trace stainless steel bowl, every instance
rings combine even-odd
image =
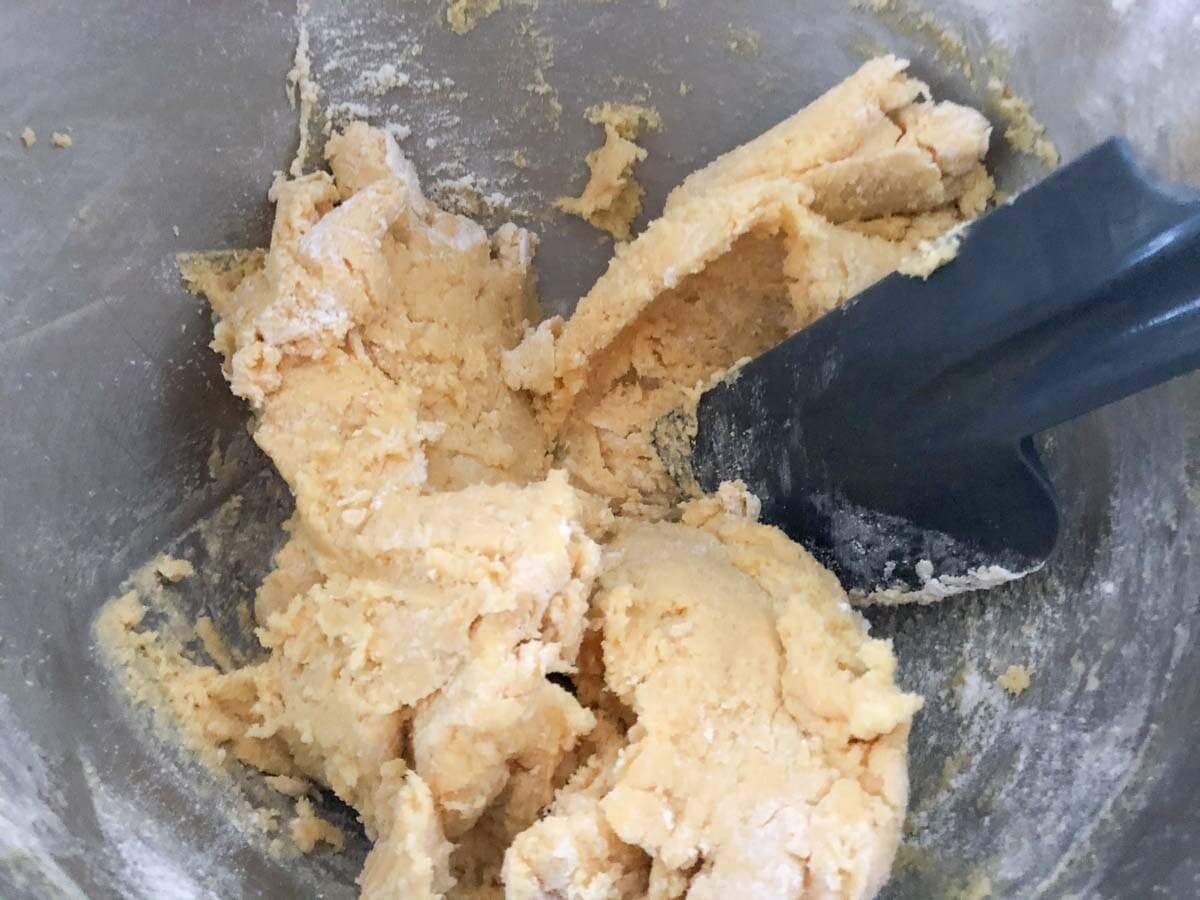
[[[208,311],[180,288],[172,258],[178,250],[263,245],[271,214],[264,195],[273,169],[285,168],[295,142],[295,118],[283,91],[296,39],[295,9],[285,3],[10,0],[0,7],[0,133],[0,227],[0,895],[7,897],[350,897],[362,842],[345,855],[282,860],[268,853],[269,836],[229,828],[248,814],[244,795],[270,803],[250,774],[239,787],[218,779],[158,738],[147,715],[130,712],[91,648],[90,620],[132,567],[171,546],[199,563],[185,602],[227,624],[266,566],[288,498],[244,434],[245,410],[228,395],[211,352]],[[474,171],[542,232],[542,287],[547,306],[564,311],[602,267],[609,250],[585,225],[547,213],[548,199],[580,183],[580,158],[598,137],[580,114],[600,99],[648,99],[665,119],[643,168],[651,214],[685,173],[789,114],[878,50],[907,54],[940,96],[990,105],[985,82],[994,73],[1031,100],[1067,158],[1113,132],[1127,133],[1151,166],[1177,179],[1200,181],[1200,11],[1191,0],[929,3],[925,10],[958,38],[894,1],[875,13],[836,1],[764,0],[744,5],[646,0],[513,3],[462,38],[443,28],[443,2],[321,2],[305,15],[326,103],[365,102],[374,118],[413,128],[405,147],[444,197],[471,191],[453,178]],[[1192,639],[1200,592],[1200,379],[1184,378],[1045,435],[1045,453],[1067,511],[1062,545],[1045,570],[1012,587],[931,607],[871,613],[877,630],[895,637],[906,683],[929,698],[913,734],[913,817],[889,897],[923,897],[990,886],[996,896],[1195,896],[1199,882],[1200,656]],[[412,76],[409,86],[378,98],[355,85],[357,72],[392,60]],[[993,163],[1010,189],[1036,176],[1037,168],[997,143]],[[1016,662],[1034,669],[1032,688],[1015,700],[995,686],[995,676]],[[197,533],[233,493],[243,497],[240,519]],[[226,461],[215,479],[207,469],[215,430]],[[49,133],[70,129],[73,147],[52,149]],[[14,137],[28,123],[40,137],[28,151]],[[211,538],[224,527],[224,551]]]

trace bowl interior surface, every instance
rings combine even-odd
[[[180,287],[175,252],[265,245],[272,213],[265,196],[273,170],[285,169],[296,144],[296,117],[283,88],[297,40],[296,7],[280,2],[145,3],[128,0],[9,0],[0,11],[0,132],[34,127],[39,143],[0,142],[0,679],[0,895],[7,897],[350,897],[366,843],[360,837],[345,855],[278,860],[248,822],[253,806],[277,802],[252,773],[231,787],[164,742],[149,716],[129,710],[92,647],[91,619],[131,570],[162,549],[188,556],[200,573],[180,590],[187,610],[236,631],[235,604],[253,595],[291,507],[287,492],[246,435],[247,411],[228,394],[212,351],[209,311]],[[542,304],[564,314],[604,267],[612,249],[587,226],[551,210],[550,199],[578,188],[597,133],[582,110],[604,100],[648,102],[661,112],[664,128],[645,137],[646,216],[687,173],[787,116],[880,51],[905,55],[938,97],[974,103],[994,115],[993,75],[1030,100],[1066,159],[1115,132],[1128,135],[1147,164],[1172,179],[1200,181],[1200,18],[1189,0],[993,4],[981,0],[863,9],[832,0],[766,0],[741,6],[652,0],[512,2],[464,37],[444,28],[444,2],[314,0],[303,16],[324,107],[412,130],[404,143],[432,195],[453,204],[480,202],[491,225],[510,217],[539,231]],[[1043,454],[1063,500],[1064,536],[1047,568],[1013,586],[932,606],[870,612],[875,630],[895,639],[905,684],[928,698],[913,731],[911,820],[887,897],[920,898],[988,887],[998,896],[1191,896],[1200,878],[1200,824],[1193,813],[1200,776],[1200,655],[1192,636],[1200,595],[1200,379],[1188,376],[1042,435]],[[991,162],[1004,189],[1020,189],[1043,170],[1005,145],[998,126]],[[389,62],[410,76],[409,85],[376,97],[358,77]],[[1012,699],[994,681],[1012,663],[1032,669],[1032,687]],[[51,149],[50,132],[70,130],[72,148]],[[324,811],[353,829],[348,813],[331,800]],[[225,462],[209,474],[214,441]]]

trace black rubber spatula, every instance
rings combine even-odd
[[[705,491],[738,477],[763,501],[763,520],[778,525],[835,571],[848,589],[864,592],[919,590],[934,596],[992,584],[1041,566],[1054,545],[1060,523],[1055,494],[1029,436],[1200,365],[1200,194],[1156,182],[1138,168],[1125,142],[1114,138],[973,225],[955,258],[924,281],[894,274],[742,368],[737,378],[710,389],[701,399],[691,465]]]

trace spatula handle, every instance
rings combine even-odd
[[[922,391],[931,429],[953,429],[969,440],[1016,441],[1200,366],[1200,194],[1156,181],[1140,169],[1124,141],[1116,138],[1096,148],[1017,201],[979,222],[964,242],[959,258],[946,267],[942,298],[961,292],[965,305],[922,310],[930,333],[954,347],[937,379]],[[978,272],[987,272],[1000,283],[969,285]]]
[[[1019,359],[1015,360],[1011,379],[1005,379],[981,425],[992,434],[1016,438],[1035,433],[1200,367],[1200,202],[1156,186],[1135,170],[1129,188],[1132,216],[1163,226],[1139,243],[1123,246],[1118,236],[1110,250],[1124,259],[1115,278],[1093,288],[1094,294],[1084,296],[1022,337]]]

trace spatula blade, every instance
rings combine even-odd
[[[1055,494],[1028,435],[1200,365],[1200,200],[1193,191],[1159,183],[1138,168],[1125,142],[1114,138],[973,225],[956,258],[924,280],[891,275],[756,359],[702,395],[689,469],[703,490],[740,478],[763,503],[763,518],[805,545],[856,593],[922,599],[990,585],[1042,566],[1055,543],[1059,519]]]

